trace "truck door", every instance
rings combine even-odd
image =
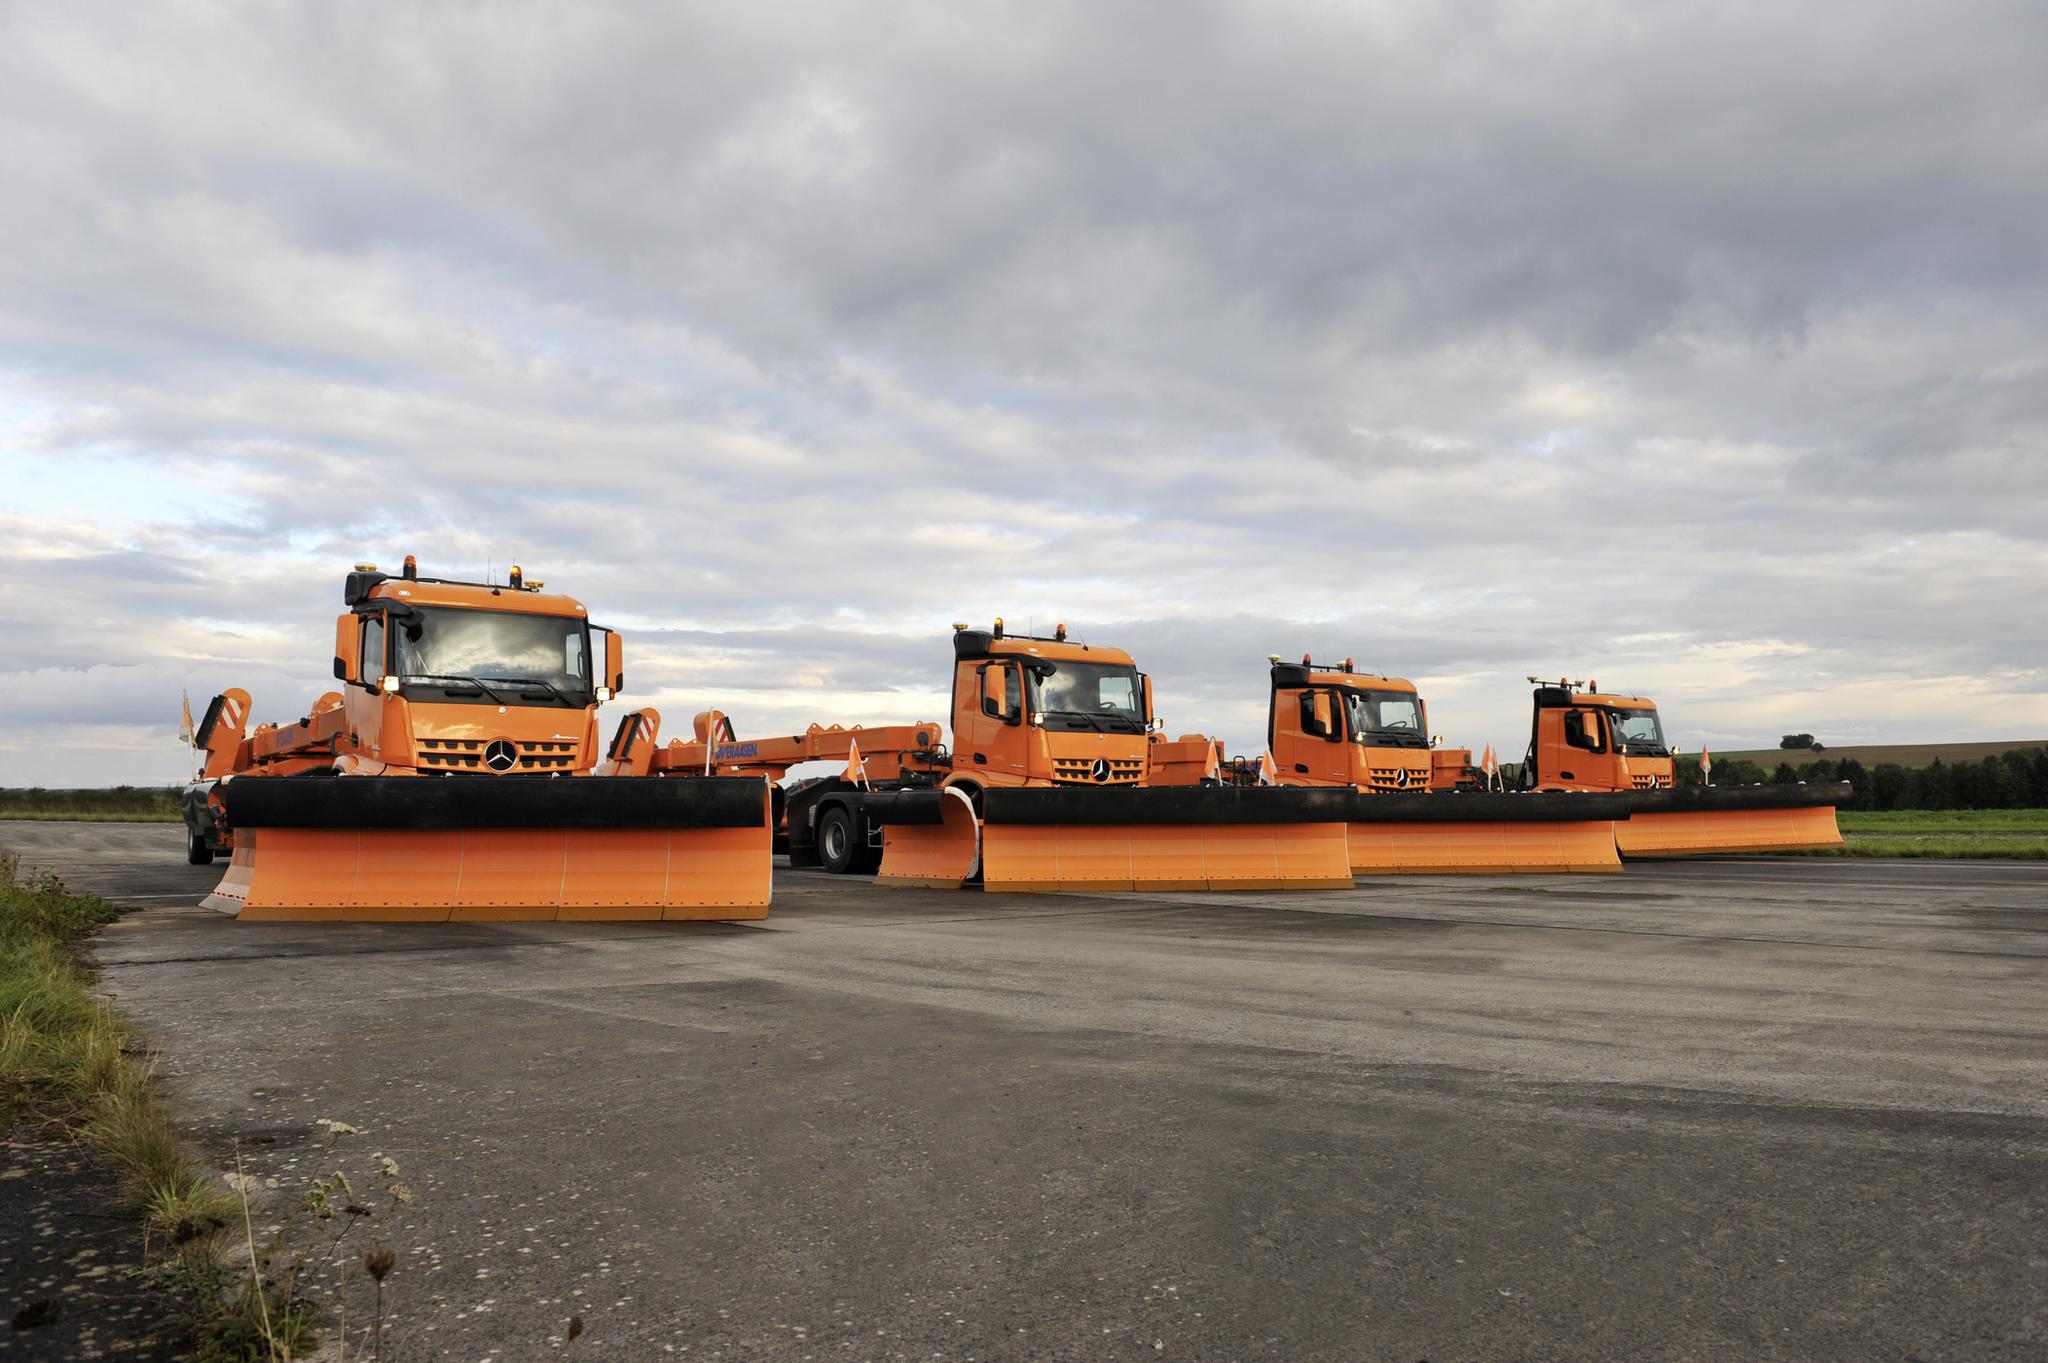
[[[1021,670],[1016,663],[1000,660],[960,663],[956,677],[955,735],[957,772],[979,774],[1005,785],[1026,776],[1027,740]]]
[[[1555,748],[1552,772],[1557,780],[1582,789],[1610,789],[1617,785],[1604,717],[1597,708],[1575,706],[1561,712],[1561,742]]]
[[[1347,785],[1351,780],[1349,752],[1341,699],[1331,687],[1286,688],[1276,692],[1273,743],[1276,779],[1285,784]]]

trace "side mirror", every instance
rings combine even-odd
[[[1323,690],[1312,692],[1311,711],[1315,726],[1313,732],[1322,737],[1333,740],[1342,737],[1335,726],[1330,692]]]
[[[1327,701],[1318,712],[1317,700],[1321,698],[1314,691],[1304,691],[1299,698],[1299,726],[1303,734],[1312,737],[1324,738],[1328,736],[1328,718]]]
[[[623,643],[621,635],[608,629],[605,633],[605,652],[604,685],[614,695],[623,691]],[[599,699],[610,699],[608,695]]]
[[[981,708],[984,715],[1005,720],[1009,719],[1006,703],[1004,680],[1005,669],[999,665],[985,664],[979,669],[981,696]]]
[[[359,618],[352,613],[339,618],[336,628],[333,665],[333,674],[335,678],[346,682],[356,680],[359,670]]]
[[[1141,715],[1149,728],[1155,724],[1152,681],[1149,674],[1141,674],[1140,678],[1142,710]]]

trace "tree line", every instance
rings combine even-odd
[[[1856,759],[1819,759],[1795,768],[1790,762],[1780,762],[1773,771],[1747,759],[1714,760],[1711,773],[1714,785],[1847,781],[1854,787],[1854,799],[1844,807],[1859,810],[2048,808],[2048,747],[2014,750],[1973,763],[1944,763],[1937,759],[1924,766],[1911,767],[1885,762],[1867,768]],[[1676,759],[1676,781],[1680,786],[1699,783],[1698,757],[1690,755]]]

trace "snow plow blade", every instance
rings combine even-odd
[[[757,778],[545,777],[476,778],[259,776],[225,781],[220,791],[236,843],[229,869],[206,904],[250,921],[593,921],[764,918],[769,904],[772,831],[767,784]]]
[[[877,885],[955,890],[973,878],[979,866],[981,833],[972,802],[963,791],[948,789],[902,792],[886,805],[873,808],[883,832],[883,856],[875,881]]]
[[[1349,868],[1357,875],[1416,874],[1617,873],[1623,869],[1617,851],[1617,834],[1630,817],[1629,795],[1450,792],[1397,796],[1356,791],[1348,826]]]
[[[1345,820],[1349,792],[1300,788],[1208,787],[995,789],[984,794],[981,853],[985,889],[994,892],[1056,892],[1350,888],[1353,884],[1346,851]]]
[[[1623,794],[1632,807],[1629,819],[1616,827],[1617,846],[1623,857],[1642,858],[1790,851],[1839,846],[1842,842],[1834,809],[1852,797],[1854,788],[1845,782],[1727,787],[1691,786]]]

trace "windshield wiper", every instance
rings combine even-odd
[[[1092,727],[1101,732],[1112,732],[1105,721],[1114,720],[1119,726],[1128,725],[1134,726],[1130,732],[1143,732],[1143,724],[1134,717],[1121,714],[1099,714],[1095,712],[1065,709],[1051,709],[1043,712],[1048,715],[1080,717],[1088,721]]]
[[[403,681],[420,681],[432,683],[454,683],[463,687],[473,687],[478,692],[489,696],[502,704],[505,699],[478,678],[462,674],[427,674],[411,673],[401,675]],[[454,688],[444,685],[441,689],[448,692]]]
[[[1087,720],[1091,726],[1101,732],[1107,732],[1097,716],[1091,713],[1077,710],[1057,709],[1052,709],[1044,712],[1048,715],[1079,717]]]
[[[568,695],[552,683],[542,678],[502,677],[492,677],[491,680],[522,688],[535,687],[544,689],[549,695],[567,705],[573,704]]]

